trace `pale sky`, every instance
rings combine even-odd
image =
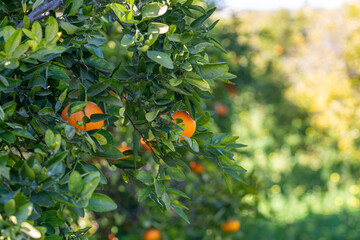
[[[236,10],[271,10],[284,8],[289,9],[298,9],[305,5],[304,4],[306,1],[311,7],[320,8],[332,9],[340,7],[344,2],[351,2],[355,0],[296,0],[225,0],[227,7]]]

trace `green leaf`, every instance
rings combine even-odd
[[[153,189],[152,187],[148,187],[141,189],[141,190],[138,196],[138,202],[141,202],[145,200],[149,195],[150,194],[152,193]]]
[[[225,175],[227,174],[223,174],[224,179],[230,193],[232,194],[233,191],[232,186],[227,176]]]
[[[155,191],[158,197],[160,198],[165,192],[165,190],[166,190],[164,185],[159,181],[155,181]]]
[[[206,47],[210,46],[214,46],[214,44],[212,43],[207,42],[204,42],[200,43],[194,46],[195,47],[189,50],[191,52],[189,53],[196,54],[197,54],[205,50]]]
[[[94,156],[101,157],[112,160],[120,159],[124,157],[124,156],[120,150],[116,147],[110,144],[105,144],[107,145],[103,145],[102,147],[104,151],[103,152],[97,151],[94,154]]]
[[[5,208],[4,209],[7,216],[10,216],[14,214],[16,209],[14,208],[16,208],[16,204],[14,199],[9,200],[5,205]]]
[[[40,42],[41,41],[43,36],[42,29],[42,28],[39,22],[37,21],[35,21],[32,26],[32,30],[31,30],[34,35],[36,36],[37,40],[37,42]]]
[[[26,203],[18,208],[18,209],[15,213],[15,217],[16,217],[18,222],[20,223],[23,222],[29,217],[33,210],[33,206],[32,203]]]
[[[151,183],[155,180],[154,179],[148,172],[145,171],[141,171],[137,174],[136,179],[138,179],[140,181],[144,183]]]
[[[112,79],[110,79],[108,80],[102,81],[94,84],[90,86],[87,90],[87,94],[90,98],[91,97],[95,96],[103,91],[109,87],[112,81]]]
[[[170,85],[175,87],[176,86],[180,85],[182,82],[182,80],[181,79],[177,79],[173,78],[169,80]]]
[[[158,17],[163,15],[167,12],[168,6],[160,3],[151,3],[145,5],[141,8],[142,18],[143,18],[142,21],[153,18]]]
[[[226,63],[211,63],[203,65],[202,64],[201,69],[202,77],[205,79],[214,79],[222,75],[228,68],[228,64]]]
[[[22,31],[21,29],[17,29],[5,43],[5,45],[4,49],[6,53],[13,53],[15,50],[19,45],[21,41],[22,35]]]
[[[164,203],[167,210],[170,211],[170,208],[171,202],[168,194],[165,192],[161,197],[161,199]]]
[[[93,55],[85,60],[90,65],[98,69],[106,71],[110,71],[111,69],[109,63],[105,59],[98,57],[94,55]]]
[[[170,56],[166,53],[157,51],[147,51],[147,56],[154,61],[162,65],[167,68],[172,69],[174,68],[173,63]]]
[[[159,110],[154,110],[156,111],[152,111],[145,114],[145,117],[148,122],[151,122],[152,121],[158,116]]]
[[[98,212],[106,212],[111,211],[116,209],[117,207],[116,203],[110,198],[107,196],[103,194],[97,193],[93,193],[86,208],[93,211]]]
[[[73,0],[71,1],[72,3],[73,4],[69,13],[69,15],[75,15],[77,11],[83,4],[83,0]]]
[[[82,191],[81,192],[81,198],[87,201],[88,201],[98,185],[100,180],[100,174],[97,172],[90,172],[84,179],[84,186]]]
[[[22,29],[23,33],[28,37],[33,40],[36,40],[37,39],[34,33],[31,31],[27,29]]]
[[[205,14],[193,21],[190,25],[191,27],[195,28],[199,28],[213,13],[216,9],[217,8],[213,8],[211,9]]]
[[[29,132],[23,129],[15,129],[14,131],[13,129],[13,134],[18,136],[33,140],[36,140]]]
[[[30,23],[29,19],[25,14],[23,21],[23,25],[25,29],[28,29],[30,27]]]
[[[79,28],[76,26],[70,23],[63,21],[61,21],[60,24],[61,27],[65,30],[68,35],[72,35],[76,33],[77,32]]]
[[[135,42],[135,37],[129,34],[125,34],[122,39],[121,42],[121,46],[122,46],[126,48],[134,44]]]
[[[42,48],[36,51],[29,56],[30,57],[34,59],[45,60],[42,58],[44,58],[49,55],[54,54],[59,54],[65,51],[66,49],[66,48],[62,46],[57,46],[51,45],[49,46],[44,47],[46,48]]]
[[[105,120],[110,118],[111,117],[113,116],[109,114],[92,114],[90,117],[90,121],[93,122],[97,122]]]
[[[179,168],[175,167],[169,167],[171,168],[166,168],[166,171],[167,175],[171,177],[171,179],[173,179],[177,181],[184,181],[186,178],[184,174]]]
[[[84,185],[83,180],[79,172],[78,172],[74,170],[70,175],[68,183],[68,187],[70,192],[74,195],[78,195],[83,189]]]
[[[56,38],[59,31],[58,26],[58,24],[55,18],[51,16],[48,19],[46,28],[45,29],[45,37],[47,42],[49,42],[53,41],[54,38]]]
[[[71,104],[68,109],[68,116],[70,117],[72,114],[83,110],[83,108],[87,106],[87,102],[81,101],[77,101],[72,103]]]
[[[187,82],[203,91],[209,91],[211,89],[209,84],[208,82],[204,80],[200,80],[196,79],[186,78],[186,82]]]
[[[3,31],[3,37],[6,43],[8,40],[12,35],[15,31],[15,30],[16,29],[11,26],[6,26]]]
[[[124,6],[118,3],[112,3],[111,2],[110,7],[114,12],[118,19],[121,20],[123,17],[128,11]]]
[[[190,222],[188,218],[182,209],[183,208],[181,208],[177,206],[172,205],[171,208],[182,218],[189,224],[190,224]]]
[[[100,175],[100,183],[105,184],[107,184],[107,180],[105,176],[100,169],[95,166],[95,165],[88,163],[82,166],[82,167],[85,171],[90,172],[98,172]]]
[[[171,193],[185,198],[190,199],[190,197],[183,192],[177,189],[171,188],[167,188],[166,192],[167,191],[169,193]]]
[[[169,31],[169,26],[167,24],[156,22],[151,22],[148,26],[148,33],[159,34],[164,34]]]
[[[68,155],[68,151],[64,151],[54,156],[47,161],[46,166],[47,168],[51,168],[53,166],[57,163],[63,160]]]
[[[25,54],[26,52],[29,48],[29,46],[28,42],[25,43],[18,46],[13,54],[13,57],[18,58]]]
[[[38,7],[38,6],[44,2],[44,0],[36,0],[32,7],[32,11],[33,10]]]
[[[5,86],[3,87],[8,87],[9,85],[9,84],[6,78],[1,75],[0,76],[0,82]]]

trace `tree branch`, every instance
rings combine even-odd
[[[128,113],[125,113],[126,116],[130,121],[134,128],[140,135],[143,139],[146,144],[150,149],[152,153],[157,159],[159,161],[161,160],[154,150],[154,148],[153,148],[151,143],[146,139],[145,138],[145,137],[141,131],[136,125],[137,125],[134,121],[129,115]]]
[[[37,7],[27,16],[29,19],[31,25],[35,20],[40,20],[48,16],[49,15],[49,11],[53,10],[54,12],[62,3],[63,5],[63,0],[48,0]],[[23,22],[22,22],[18,24],[17,28],[23,28]]]

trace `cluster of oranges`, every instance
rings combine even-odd
[[[104,124],[104,120],[93,122],[83,123],[82,121],[85,116],[89,118],[94,114],[103,114],[103,112],[99,106],[95,103],[88,101],[87,104],[83,110],[73,113],[69,117],[69,108],[70,104],[67,105],[63,110],[61,114],[61,118],[75,128],[77,132],[84,131],[84,130],[88,131],[102,128]],[[191,138],[195,132],[196,128],[196,122],[192,118],[188,112],[180,110],[171,115],[173,119],[180,119],[183,121],[180,123],[184,130],[182,133],[182,135]],[[141,147],[146,151],[151,151],[152,145],[147,141],[141,138],[140,143]],[[122,152],[131,149],[128,147],[119,146],[118,149]],[[114,91],[110,90],[110,95],[115,95]],[[185,140],[181,135],[180,139]],[[127,158],[131,156],[126,156],[123,158]],[[122,98],[118,97],[120,100]],[[126,101],[124,99],[123,103]]]
[[[232,219],[223,223],[221,226],[222,231],[226,232],[227,233],[233,233],[239,230],[240,228],[240,222],[237,220]],[[161,238],[161,233],[158,229],[154,228],[153,228],[146,230],[143,236],[143,240],[160,240]],[[117,240],[116,236],[112,233],[108,235],[109,240]]]

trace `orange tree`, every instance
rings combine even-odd
[[[244,146],[235,142],[238,138],[222,134],[214,134],[204,126],[210,119],[210,115],[203,107],[203,101],[212,97],[212,87],[217,80],[229,82],[236,76],[229,73],[227,63],[211,62],[211,58],[204,52],[205,48],[222,48],[219,42],[207,34],[217,23],[209,23],[208,19],[215,9],[206,10],[191,1],[140,1],[40,0],[34,1],[24,0],[20,1],[0,1],[0,211],[0,237],[6,239],[86,239],[85,234],[90,228],[80,229],[77,223],[78,217],[83,217],[85,211],[103,212],[115,210],[118,204],[105,194],[99,192],[108,181],[100,169],[88,161],[91,157],[103,158],[120,170],[124,179],[130,179],[139,201],[149,198],[162,210],[173,211],[187,222],[186,208],[177,198],[186,194],[170,184],[176,181],[184,181],[186,177],[183,171],[188,168],[180,151],[192,153],[199,162],[207,158],[219,169],[230,189],[229,177],[239,178],[242,168],[234,164],[231,149]],[[102,47],[106,40],[106,33],[114,24],[121,28],[121,44],[128,54],[114,65],[103,56]],[[133,140],[132,149],[127,151],[131,157],[125,158],[114,142],[114,129],[116,125],[129,126]],[[197,123],[195,134],[190,137],[182,135],[184,124],[178,119],[171,118],[178,110],[186,110]],[[141,137],[149,147],[155,163],[152,170],[142,167],[147,164],[139,147]]]

